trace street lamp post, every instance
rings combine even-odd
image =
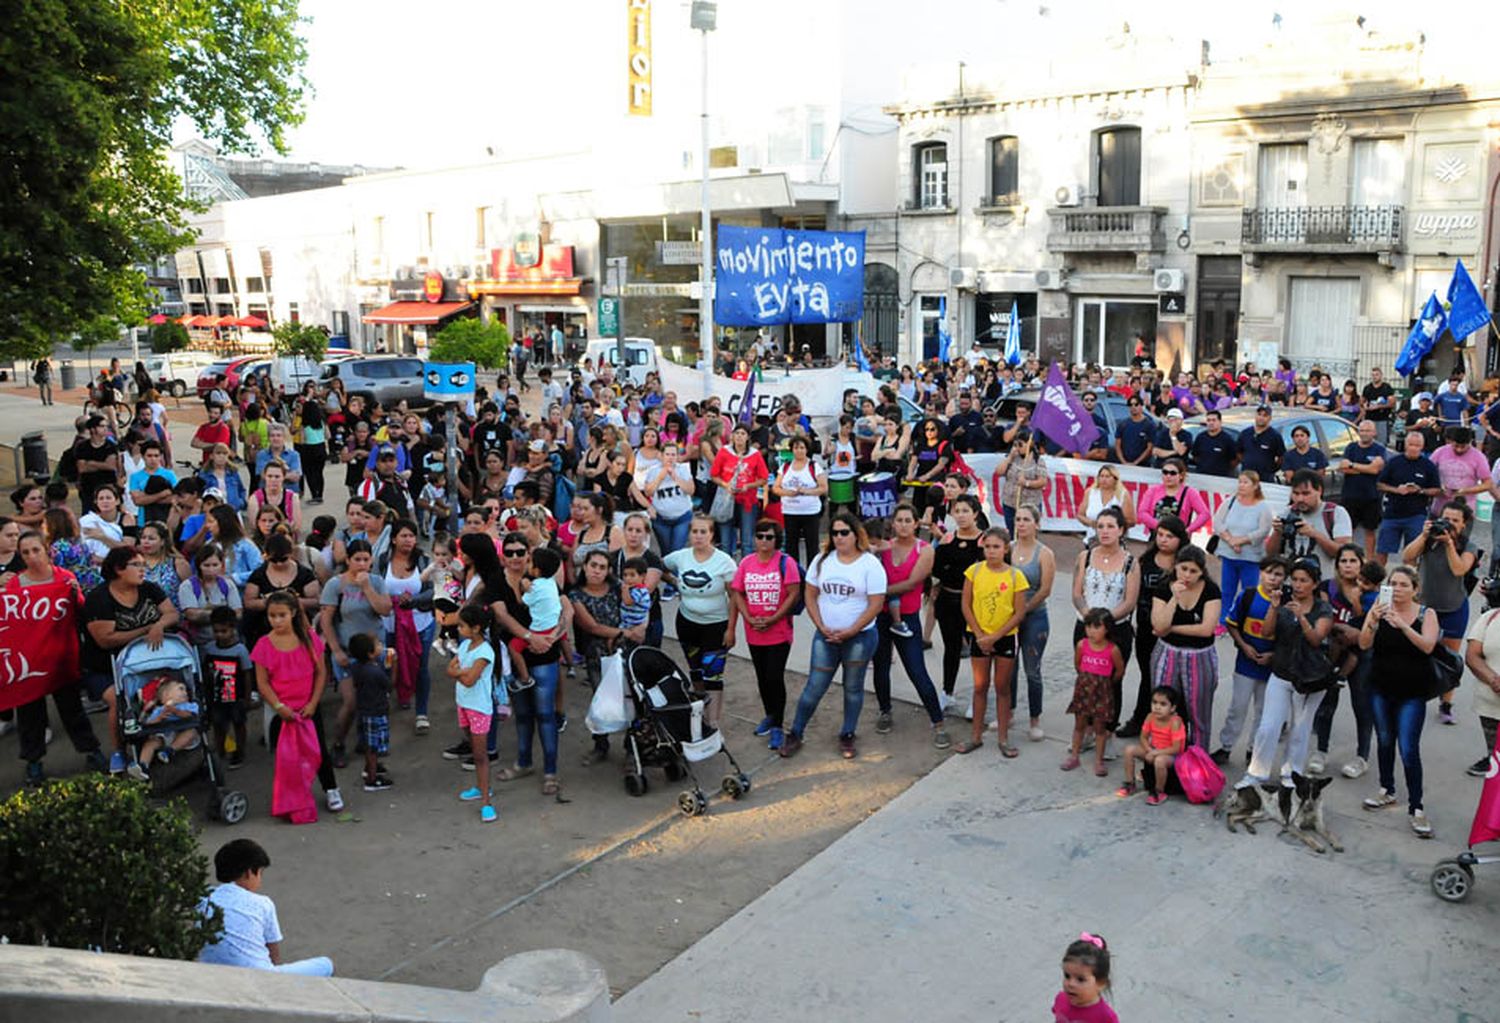
[[[704,392],[705,398],[712,394],[714,332],[713,311],[712,240],[709,180],[708,63],[708,34],[716,28],[717,4],[711,0],[693,0],[691,6],[690,25],[701,34],[701,114],[700,119],[701,141],[700,165],[701,173],[701,195],[700,342]]]

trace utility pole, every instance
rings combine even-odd
[[[704,397],[712,394],[714,334],[713,309],[712,238],[709,181],[708,61],[708,35],[716,28],[717,4],[711,0],[692,0],[690,25],[701,34],[701,151],[700,155],[701,175],[701,233],[700,355],[702,362]]]
[[[606,260],[607,272],[607,289],[612,288],[617,298],[616,310],[617,358],[618,369],[622,376],[627,370],[626,331],[624,313],[624,299],[627,280],[628,257],[611,257]]]

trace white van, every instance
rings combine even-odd
[[[323,366],[305,356],[277,356],[271,360],[270,373],[273,384],[282,387],[287,395],[295,395],[307,380],[318,380],[323,375]]]
[[[580,368],[586,362],[597,369],[601,358],[614,367],[616,380],[622,382],[628,381],[635,386],[643,386],[648,373],[659,371],[656,342],[650,338],[626,337],[625,342],[625,353],[627,365],[622,369],[619,363],[619,339],[591,339],[579,363]]]

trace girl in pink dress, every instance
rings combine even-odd
[[[1110,956],[1106,941],[1100,936],[1084,932],[1066,948],[1062,962],[1063,974],[1063,988],[1055,997],[1052,1007],[1055,1023],[1119,1023],[1117,1014],[1103,998],[1110,985]]]
[[[276,716],[272,719],[268,742],[274,750],[283,732],[296,731],[296,755],[278,756],[273,792],[273,814],[290,816],[296,822],[317,818],[311,801],[310,782],[314,770],[324,790],[329,811],[337,813],[344,807],[326,745],[319,707],[328,676],[322,641],[313,633],[296,597],[283,591],[268,596],[266,613],[271,632],[259,640],[250,654],[260,695]]]

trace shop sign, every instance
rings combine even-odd
[[[627,283],[624,288],[625,295],[631,297],[675,297],[688,298],[692,296],[694,282],[684,282],[682,283]]]
[[[627,108],[628,114],[636,116],[650,116],[652,112],[652,83],[651,16],[650,0],[627,0],[627,44],[628,66],[627,71],[628,89]]]
[[[541,258],[541,246],[539,233],[530,231],[524,231],[517,234],[514,245],[514,258],[517,266],[526,269],[537,266]]]
[[[567,280],[574,277],[574,246],[550,244],[540,246],[539,255],[529,255],[521,250],[522,237],[518,237],[516,247],[494,249],[491,254],[490,279],[509,282]],[[530,262],[522,262],[529,257]]]
[[[701,263],[702,247],[698,241],[657,241],[656,246],[658,263],[665,266],[682,265],[693,266]]]
[[[598,299],[598,332],[601,337],[618,337],[620,332],[619,313],[619,298],[607,296]]]
[[[1186,315],[1186,294],[1178,292],[1159,293],[1159,315]]]
[[[1413,221],[1412,228],[1413,234],[1419,237],[1439,237],[1447,239],[1461,238],[1466,239],[1477,236],[1479,217],[1474,213],[1423,213],[1416,216]]]
[[[435,271],[430,271],[423,277],[423,298],[428,302],[433,303],[440,302],[444,296],[445,284],[443,276]]]

